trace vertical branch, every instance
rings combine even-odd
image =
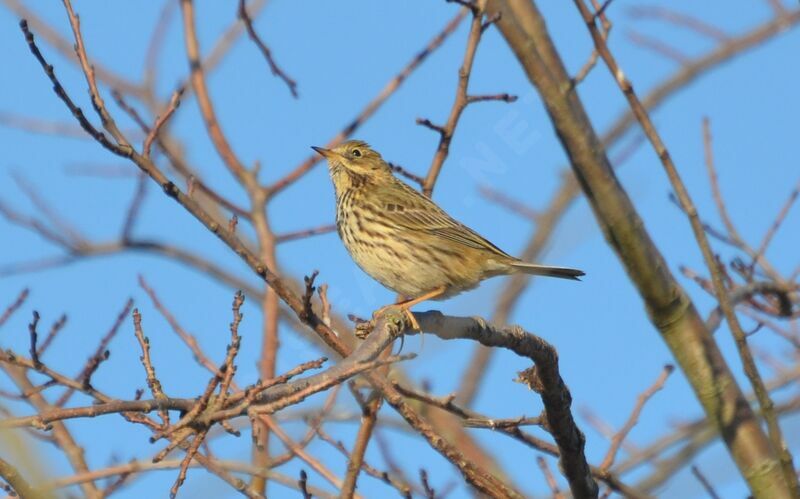
[[[758,371],[751,351],[747,343],[747,337],[732,306],[722,271],[709,243],[706,233],[695,206],[679,174],[670,154],[653,124],[647,111],[636,94],[631,83],[617,63],[596,25],[595,18],[582,0],[574,0],[594,41],[595,46],[628,102],[633,113],[658,156],[676,194],[682,208],[687,215],[693,232],[711,275],[713,285],[718,302],[733,335],[745,372],[753,388],[767,424],[768,432],[774,451],[779,457],[783,471],[785,483],[796,497],[800,494],[800,484],[793,466],[792,457],[784,441],[771,398]]]
[[[51,423],[53,440],[56,445],[62,450],[76,473],[88,473],[89,469],[85,457],[85,453],[62,421],[55,421]],[[40,392],[36,390],[27,375],[25,369],[19,366],[4,363],[4,370],[16,385],[21,393],[29,393],[27,400],[39,415],[50,411],[52,407]],[[93,481],[81,482],[81,490],[88,499],[98,499],[103,496]]]
[[[38,493],[15,467],[4,459],[0,458],[0,477],[2,477],[19,497],[26,498],[42,498],[43,494]]]
[[[122,133],[117,127],[115,121],[107,110],[97,85],[94,68],[90,63],[87,56],[80,28],[80,19],[73,11],[70,0],[62,0],[67,12],[75,41],[75,51],[88,84],[93,107],[99,116],[104,127],[120,146],[130,146]]]
[[[296,81],[291,78],[279,67],[275,61],[271,51],[259,36],[255,30],[252,19],[247,11],[246,0],[239,0],[238,15],[243,22],[249,36],[253,41],[262,53],[273,75],[284,81],[294,98],[298,98],[297,85]]]
[[[743,241],[730,216],[722,196],[714,159],[710,121],[706,117],[703,122],[704,161],[709,178],[711,187],[712,195],[720,217],[730,237],[738,241]]]
[[[612,466],[616,458],[616,454],[627,436],[636,424],[645,404],[654,394],[662,389],[667,379],[674,369],[673,365],[666,365],[663,370],[662,373],[652,386],[639,395],[636,404],[624,426],[612,437],[610,447],[600,466],[601,470],[606,471]]]
[[[690,63],[678,69],[650,90],[642,101],[650,111],[660,106],[669,98],[718,66],[764,43],[800,21],[800,10],[796,9],[777,16],[741,34],[697,57]],[[540,210],[536,228],[519,258],[526,261],[535,261],[543,251],[564,214],[581,192],[574,175],[565,173],[561,178],[561,184],[544,210]],[[458,398],[463,405],[470,405],[476,394],[493,354],[493,350],[479,346],[467,364]],[[506,323],[525,287],[530,280],[529,276],[518,275],[508,278],[498,300],[492,320],[499,323]],[[623,111],[600,137],[603,145],[609,148],[619,141],[635,122],[631,111]],[[622,151],[611,161],[615,168],[629,155],[627,151]],[[631,144],[638,145],[638,139]]]
[[[358,476],[364,462],[364,456],[370,439],[377,422],[377,416],[383,399],[375,392],[371,399],[366,402],[362,407],[362,414],[361,423],[350,458],[348,462],[346,476],[340,492],[340,497],[345,498],[353,497],[355,490]]]
[[[266,214],[267,195],[257,182],[258,166],[251,171],[247,170],[235,154],[220,127],[209,96],[202,68],[194,18],[194,7],[191,0],[181,0],[187,56],[190,64],[192,85],[210,138],[220,156],[241,185],[247,190],[251,203],[250,218],[257,235],[260,260],[270,269],[276,269],[275,237],[270,227]],[[262,379],[273,379],[276,372],[275,366],[278,347],[278,295],[271,286],[266,286],[262,305],[263,321],[262,347],[259,365],[259,374]],[[254,466],[265,466],[268,461],[268,427],[255,418],[253,432],[256,437],[253,450]],[[263,493],[266,486],[266,479],[262,476],[253,476],[251,486],[258,493]],[[240,14],[247,15],[242,2]],[[246,22],[248,29],[253,29],[250,24]]]
[[[141,315],[138,309],[133,309],[133,315],[134,331],[141,348],[142,352],[140,359],[145,371],[147,383],[154,398],[162,401],[168,399],[163,390],[160,381],[156,375],[150,356],[150,345],[149,338],[144,335],[141,322]],[[166,428],[170,425],[169,413],[165,408],[159,411],[163,423],[163,427]]]
[[[505,2],[491,0],[488,10],[503,13],[497,25],[523,67],[529,79],[537,88],[572,167],[610,246],[614,249],[645,302],[651,321],[660,332],[690,382],[708,417],[722,436],[743,476],[754,492],[775,497],[787,497],[791,495],[782,472],[781,464],[715,342],[690,299],[670,271],[666,261],[650,237],[628,196],[617,179],[602,143],[593,128],[581,100],[574,90],[570,78],[547,30],[545,22],[535,4],[528,0]],[[589,23],[594,26],[593,14],[588,14]],[[582,10],[588,13],[588,9],[581,3]]]
[[[395,91],[397,91],[404,82],[431,54],[441,46],[444,42],[458,27],[466,15],[466,9],[461,9],[444,27],[441,31],[434,36],[381,90],[346,126],[327,142],[325,147],[330,148],[334,147],[353,133],[377,111]],[[313,153],[286,175],[267,188],[271,196],[276,194],[295,182],[314,167],[322,159],[319,154]]]
[[[0,328],[24,303],[29,295],[29,288],[24,288],[19,294],[13,303],[10,304],[6,309],[0,316]]]
[[[209,136],[215,148],[225,164],[236,178],[241,181],[245,171],[245,167],[240,161],[227,140],[220,126],[209,95],[201,60],[194,16],[194,6],[192,0],[180,0],[183,20],[185,45],[191,73],[190,78],[197,102]]]
[[[255,230],[260,260],[272,269],[277,269],[276,246],[276,237],[271,227],[267,212],[268,192],[259,186],[257,179],[259,163],[244,175],[244,184],[251,201],[250,219]],[[261,305],[263,322],[262,331],[262,345],[259,363],[259,375],[261,380],[268,380],[275,377],[277,356],[279,345],[279,298],[273,286],[266,285]],[[269,426],[260,418],[254,418],[253,423],[253,433],[256,437],[253,448],[253,461],[255,466],[265,466],[269,461]],[[252,476],[251,487],[259,493],[264,493],[266,486],[266,476]]]
[[[487,0],[477,0],[466,8],[471,8],[473,18],[470,27],[467,44],[462,64],[459,69],[456,96],[447,121],[444,126],[433,125],[429,120],[418,120],[419,123],[428,127],[439,133],[440,137],[439,143],[422,188],[423,193],[430,197],[444,162],[448,155],[450,146],[457,123],[463,111],[470,101],[467,93],[469,80],[478,44],[484,29],[483,22],[484,12]]]
[[[279,321],[279,309],[278,294],[269,286],[265,286],[265,291],[262,303],[263,326],[262,331],[262,348],[259,363],[259,373],[260,379],[267,380],[275,377],[277,356],[279,345],[278,327]],[[265,466],[269,461],[269,427],[264,424],[263,420],[257,419],[253,424],[262,428],[252,428],[258,438],[253,448],[254,466]],[[259,243],[263,257],[273,269],[275,264],[275,250],[274,237],[264,221],[264,234],[259,234]],[[266,485],[266,477],[253,476],[251,487],[259,493],[264,493]],[[253,221],[258,228],[258,219]]]

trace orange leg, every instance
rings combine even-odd
[[[390,308],[397,307],[401,309],[409,320],[413,329],[421,332],[421,328],[413,315],[410,311],[410,307],[422,302],[442,295],[447,289],[445,286],[441,286],[418,297],[394,304],[384,306],[374,312],[372,317],[377,317],[388,309]]]

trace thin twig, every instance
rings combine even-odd
[[[127,210],[121,231],[121,239],[126,240],[130,239],[132,231],[140,213],[147,192],[147,188],[149,182],[145,174],[139,171],[138,175],[136,188]]]
[[[153,142],[157,137],[161,129],[171,117],[180,105],[180,99],[185,89],[180,88],[173,93],[166,109],[162,115],[158,117],[143,143],[142,151],[142,155],[146,157],[150,157],[151,147]]]
[[[89,88],[89,92],[93,106],[100,119],[105,130],[115,139],[119,146],[129,148],[130,146],[122,133],[117,127],[115,122],[108,111],[99,90],[96,79],[94,67],[89,61],[84,44],[80,26],[80,21],[79,17],[72,8],[71,0],[62,0],[67,13],[75,42],[74,48]]]
[[[160,382],[156,375],[150,356],[150,348],[149,339],[143,333],[141,321],[142,319],[138,309],[133,309],[133,322],[135,335],[140,345],[142,352],[140,360],[145,370],[147,383],[155,400],[163,400],[168,399],[164,393]],[[163,425],[166,428],[169,424],[169,412],[165,409],[159,410]]]
[[[483,33],[483,18],[487,0],[477,0],[466,4],[471,11],[473,16],[462,63],[459,69],[456,94],[446,124],[442,126],[433,124],[429,119],[418,119],[417,123],[421,124],[438,132],[440,137],[438,145],[422,186],[422,192],[430,197],[439,174],[448,155],[450,146],[459,120],[463,111],[471,102],[468,93],[468,86],[477,48]],[[511,102],[515,99],[507,94],[501,94],[491,99]],[[478,96],[475,100],[483,100]]]
[[[634,18],[652,18],[667,22],[677,26],[686,28],[696,33],[707,37],[723,44],[729,40],[729,36],[721,29],[705,22],[701,19],[661,6],[651,5],[640,5],[631,7],[627,11],[628,15]]]
[[[62,314],[52,325],[47,335],[43,341],[39,343],[38,352],[39,356],[42,356],[52,343],[59,332],[63,329],[66,324],[67,320],[67,314]],[[2,321],[0,321],[0,325],[2,325]]]
[[[668,377],[674,370],[674,366],[670,365],[666,365],[661,374],[652,386],[639,395],[636,404],[624,426],[615,434],[611,441],[611,444],[600,466],[600,470],[608,470],[613,464],[616,458],[617,453],[623,442],[638,421],[640,415],[644,406],[647,402],[654,394],[662,389]]]
[[[53,89],[57,95],[65,104],[84,130],[93,138],[104,147],[115,154],[125,157],[129,156],[127,152],[115,144],[101,131],[94,127],[84,114],[80,107],[77,106],[68,95],[59,81],[56,77],[52,66],[48,64],[39,50],[35,43],[33,33],[29,30],[27,21],[23,19],[20,23],[20,27],[24,34],[29,47],[34,56],[40,64],[53,85]]]
[[[462,10],[457,14],[418,52],[414,56],[381,90],[358,114],[355,118],[351,121],[327,143],[326,148],[334,147],[347,138],[375,113],[388,98],[393,95],[402,84],[433,52],[439,48],[450,35],[454,32],[466,15],[466,11]],[[320,155],[315,153],[309,156],[290,172],[267,188],[268,196],[273,196],[295,182],[322,160]]]
[[[478,189],[481,196],[488,201],[496,204],[532,222],[536,223],[540,217],[540,213],[536,210],[530,207],[524,203],[513,198],[501,190],[497,190],[487,185],[481,185]]]
[[[648,49],[681,65],[687,65],[692,59],[667,43],[633,30],[629,30],[625,33],[632,43],[641,47]]]
[[[24,288],[18,295],[14,302],[9,305],[0,317],[0,327],[22,306],[29,295],[29,288]]]
[[[737,241],[743,241],[737,230],[728,211],[721,192],[719,181],[714,159],[712,138],[710,120],[704,116],[703,123],[704,160],[711,187],[712,195],[720,217],[728,233],[728,236]]]
[[[327,234],[336,230],[336,224],[326,224],[320,226],[307,229],[280,234],[275,236],[275,240],[276,244],[303,239],[317,235]]]
[[[753,257],[749,268],[752,274],[753,269],[757,263],[765,253],[770,243],[785,219],[794,203],[800,195],[800,180],[790,193],[786,201],[773,221],[763,238]]]
[[[353,448],[348,460],[347,469],[344,481],[341,488],[341,493],[342,497],[351,497],[354,495],[359,474],[364,464],[364,458],[366,450],[374,429],[377,423],[377,416],[383,400],[378,393],[373,393],[371,399],[366,402],[362,407],[362,419]]]
[[[39,359],[37,345],[38,335],[37,328],[40,318],[38,311],[34,310],[32,313],[33,320],[28,324],[30,349],[29,350],[33,367],[38,370],[42,365]]]
[[[397,173],[419,185],[421,188],[424,183],[424,178],[417,175],[407,170],[401,166],[391,162],[388,162],[389,165],[393,172]]]
[[[711,484],[702,473],[696,465],[692,465],[691,468],[692,474],[696,477],[708,494],[711,499],[720,499],[720,496],[716,492]]]
[[[275,61],[271,51],[256,32],[253,25],[253,21],[247,11],[246,4],[246,0],[239,0],[238,15],[243,22],[250,38],[251,38],[263,55],[273,75],[284,81],[294,98],[298,98],[297,85],[296,81],[291,78],[279,67]]]
[[[537,456],[536,460],[539,467],[542,472],[549,487],[551,491],[553,499],[563,499],[564,496],[559,489],[558,484],[552,472],[549,467],[546,459],[541,456]]]

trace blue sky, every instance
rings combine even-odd
[[[243,37],[208,81],[226,136],[245,163],[261,162],[264,183],[280,177],[341,129],[456,12],[456,6],[438,0],[337,2],[273,0],[258,18],[257,26],[283,69],[298,81],[300,99],[292,100],[286,87],[271,75],[254,45]],[[710,72],[671,99],[652,116],[705,220],[718,224],[703,163],[702,118],[710,117],[720,182],[730,210],[745,239],[760,240],[798,179],[799,166],[794,149],[800,105],[796,91],[799,32],[792,30]],[[588,272],[582,283],[541,279],[526,290],[511,319],[559,348],[562,375],[572,391],[575,408],[588,408],[615,427],[622,426],[637,397],[672,360],[617,259],[605,243],[584,200],[576,202],[560,225],[542,262],[577,267]],[[33,308],[41,312],[45,327],[66,311],[70,320],[45,361],[66,373],[77,372],[130,296],[142,312],[157,370],[170,395],[195,396],[208,381],[136,284],[141,273],[188,330],[194,332],[214,359],[223,359],[233,291],[185,266],[143,254],[123,254],[0,279],[0,308],[11,302],[24,286],[32,290],[26,306],[3,328],[2,347],[26,352],[27,326]],[[479,47],[470,85],[472,94],[506,92],[521,96],[515,104],[479,103],[466,109],[433,198],[447,211],[511,253],[520,253],[535,226],[482,198],[477,189],[485,184],[535,208],[545,208],[567,162],[538,98],[499,34],[490,28]],[[11,178],[20,174],[51,202],[57,212],[94,241],[115,238],[135,187],[133,177],[101,179],[70,174],[77,165],[124,166],[91,140],[45,135],[0,126],[0,200],[26,214],[36,211]],[[439,137],[414,122],[419,116],[443,123],[451,106],[467,34],[466,22],[355,135],[371,143],[386,159],[424,175]],[[77,2],[89,56],[120,74],[139,81],[148,39],[162,5],[158,2]],[[702,272],[702,259],[686,220],[668,199],[669,185],[653,151],[644,144],[626,163],[619,176],[674,273],[682,264]],[[364,316],[393,297],[354,265],[334,233],[280,246],[278,258],[286,272],[298,278],[318,268],[338,312]],[[66,123],[73,122],[27,49],[13,13],[0,8],[0,61],[6,70],[0,81],[0,111]],[[618,0],[608,12],[615,24],[610,47],[641,94],[676,70],[678,65],[632,43],[625,33],[633,30],[666,40],[689,56],[704,54],[714,43],[693,33],[650,20],[635,20],[624,13],[639,2]],[[135,235],[162,239],[193,249],[257,285],[243,264],[190,216],[155,189],[150,189]],[[276,232],[293,231],[333,221],[333,191],[324,166],[319,166],[277,198],[269,210]],[[123,461],[156,453],[145,431],[109,417],[71,423],[93,467],[103,466],[114,456]],[[475,408],[496,417],[539,414],[539,397],[510,381],[526,363],[510,354],[497,353]],[[414,379],[430,381],[434,393],[454,391],[474,345],[427,338],[423,346],[411,338],[405,348],[420,355],[404,367]],[[629,441],[641,446],[702,412],[681,373],[677,371],[646,408]],[[188,157],[216,189],[241,201],[243,197],[208,140],[194,100],[187,99],[174,117],[173,130],[184,142]],[[130,321],[111,344],[111,357],[96,379],[97,386],[123,399],[145,383]],[[591,52],[590,40],[571,2],[542,2],[540,6],[569,70],[576,73]],[[731,10],[718,2],[671,1],[670,8],[695,15],[733,35],[769,19],[768,3],[749,0]],[[530,450],[482,430],[474,432],[528,494],[547,490]],[[625,109],[624,99],[601,64],[578,89],[599,132]],[[60,253],[41,238],[0,219],[0,267]],[[178,12],[173,15],[158,64],[159,91],[164,99],[187,71]],[[428,469],[434,486],[441,489],[453,475],[451,466],[419,440],[388,432],[404,463]],[[450,301],[420,306],[456,315],[490,315],[504,279],[495,279]],[[714,444],[695,461],[726,497],[746,492],[722,446]],[[234,4],[204,1],[196,7],[201,47],[205,52],[235,17]],[[787,274],[796,266],[800,215],[791,212],[767,254],[776,267]],[[239,376],[242,383],[254,380],[260,328],[259,306],[247,304]],[[43,41],[41,47],[70,93],[87,110],[91,109],[82,75]],[[281,371],[320,354],[289,329],[281,329]],[[122,498],[159,494],[169,488],[175,472],[156,472],[119,493]],[[182,494],[234,495],[217,479],[192,471]],[[687,471],[659,493],[668,497],[702,497],[700,486]],[[36,12],[64,36],[71,34],[62,7],[54,3],[36,3]],[[247,460],[249,439],[220,438],[213,447],[222,455]],[[585,432],[590,462],[599,462],[609,444],[579,418]],[[726,327],[716,336],[734,371],[741,379],[741,367]],[[787,346],[764,332],[753,339],[758,347],[781,357]],[[67,473],[66,463],[44,445],[38,445],[54,475]],[[713,304],[692,282],[680,277],[704,315]],[[783,426],[793,449],[800,449],[800,420],[790,417]],[[351,443],[356,425],[330,425],[338,438]],[[386,490],[374,480],[362,477],[359,489],[369,496]],[[524,129],[522,145],[508,142],[508,126]],[[322,443],[309,448],[330,463],[335,455]],[[375,444],[366,459],[381,464]],[[304,425],[287,426],[294,436],[303,433]],[[281,471],[296,477],[299,466],[291,465]],[[466,496],[466,488],[458,486],[451,497]],[[126,129],[133,125],[112,107]],[[342,475],[341,459],[330,467]],[[326,486],[319,477],[312,476],[313,485]],[[717,245],[724,258],[733,254]]]

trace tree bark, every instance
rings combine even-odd
[[[560,57],[547,31],[544,20],[534,3],[529,0],[491,0],[488,9],[488,15],[501,14],[497,26],[519,61],[529,79],[539,92],[575,174],[590,204],[607,241],[617,254],[642,298],[651,321],[661,334],[684,372],[709,419],[720,433],[742,475],[756,497],[792,497],[781,472],[780,463],[750,406],[736,382],[719,349],[688,296],[671,273],[663,257],[649,236],[642,221],[615,175],[602,145],[592,126]]]

